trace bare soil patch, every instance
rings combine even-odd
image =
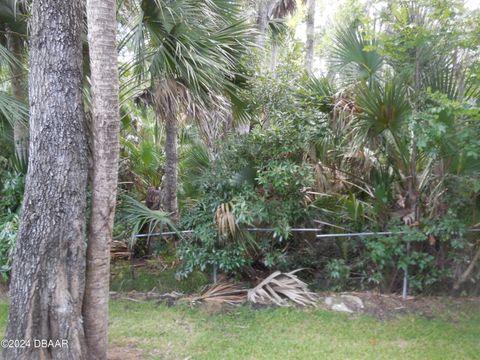
[[[343,292],[339,293],[329,292],[323,292],[318,294],[319,296],[318,307],[328,310],[332,309],[325,304],[325,298],[330,297],[340,298],[343,296],[350,296],[360,298],[363,303],[363,308],[352,308],[353,313],[372,315],[380,319],[388,319],[404,315],[416,315],[427,319],[431,319],[439,317],[454,321],[458,320],[458,317],[470,309],[480,308],[480,297],[444,297],[410,296],[404,299],[399,295],[395,294],[382,294],[374,292]],[[133,291],[126,293],[111,293],[111,298],[139,302],[155,301],[159,304],[165,304],[169,306],[173,306],[180,303],[188,303],[189,299],[182,294],[173,292],[162,294],[154,292],[141,292]],[[231,310],[232,305],[219,303],[211,304],[205,302],[204,307],[208,310],[215,307],[215,313]],[[252,309],[259,310],[265,308],[276,307],[273,305],[251,304]]]
[[[107,360],[140,360],[144,359],[142,351],[136,348],[135,344],[129,344],[126,346],[119,346],[111,347],[108,349]]]
[[[455,321],[463,312],[475,307],[480,308],[480,297],[435,297],[417,296],[419,297],[410,296],[404,299],[400,295],[394,294],[383,294],[372,292],[345,292],[341,293],[321,293],[319,304],[324,308],[328,309],[324,301],[326,297],[331,296],[351,295],[360,298],[364,304],[363,308],[354,312],[372,315],[380,319],[387,319],[403,315],[414,315],[429,319],[440,317]]]

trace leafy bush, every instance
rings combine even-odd
[[[314,184],[313,168],[303,160],[309,139],[304,136],[307,127],[315,128],[318,124],[302,124],[302,119],[277,119],[270,129],[255,128],[251,133],[240,138],[232,137],[223,147],[221,157],[212,163],[208,171],[201,175],[201,181],[197,178],[195,182],[201,189],[195,193],[202,194],[193,207],[184,209],[181,227],[194,230],[195,235],[182,240],[179,250],[179,255],[183,262],[182,275],[186,275],[197,268],[215,267],[221,271],[233,273],[238,273],[258,261],[270,268],[280,265],[285,259],[283,250],[291,238],[290,227],[308,220],[308,205],[304,192]],[[226,237],[218,227],[215,220],[219,213],[218,209],[225,203],[229,204],[229,217],[234,220],[237,231]],[[273,233],[251,234],[241,229],[249,227],[270,227],[274,229]]]
[[[9,214],[19,212],[23,196],[25,178],[23,174],[13,171],[5,171],[2,175],[0,186],[0,218]]]
[[[17,215],[12,214],[9,216],[3,218],[0,224],[0,275],[4,281],[7,281],[11,268],[13,258],[13,254],[15,249],[16,239],[17,234],[19,225],[19,220]]]
[[[333,290],[341,290],[346,288],[351,274],[351,267],[346,263],[344,259],[334,259],[329,260],[326,266],[327,275],[331,282],[331,286]]]

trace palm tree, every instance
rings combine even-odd
[[[92,186],[91,216],[87,248],[85,292],[83,306],[84,327],[87,346],[87,358],[92,359],[106,359],[108,340],[107,336],[110,264],[110,248],[115,210],[118,170],[120,121],[119,114],[119,89],[116,38],[117,25],[116,18],[116,0],[87,0],[88,39],[90,59],[92,106],[93,167]]]
[[[286,28],[281,21],[287,16],[294,13],[297,8],[297,0],[261,0],[257,2],[256,19],[258,33],[257,34],[257,45],[262,51],[265,44],[265,39],[268,29],[271,29],[272,39],[270,65],[271,70],[275,70],[278,55],[279,39],[278,35],[286,32]]]
[[[24,104],[26,99],[26,79],[25,75],[24,64],[26,37],[26,18],[24,6],[21,2],[2,0],[0,2],[0,32],[5,33],[6,47],[0,44],[0,58],[9,66],[10,72],[10,78],[13,96],[13,102],[4,94],[0,94],[0,112],[12,123],[14,139],[15,155],[20,162],[26,162],[28,151],[28,127],[25,114],[25,107],[21,105]]]
[[[408,46],[404,46],[398,51],[392,48],[393,56],[380,56],[376,39],[368,39],[357,24],[339,28],[333,40],[333,47],[331,53],[331,61],[333,68],[342,72],[343,91],[339,91],[334,98],[334,108],[341,109],[348,121],[346,142],[359,150],[366,147],[376,155],[378,164],[386,161],[388,169],[376,168],[389,183],[391,174],[395,174],[398,196],[411,216],[410,220],[416,224],[420,219],[421,198],[424,198],[428,183],[439,184],[441,180],[433,180],[432,175],[435,169],[444,169],[445,151],[439,151],[438,155],[430,159],[417,146],[417,141],[414,129],[420,120],[418,116],[425,108],[424,100],[427,89],[440,92],[452,100],[463,100],[476,97],[479,88],[465,78],[467,74],[455,65],[455,49],[440,49],[438,44],[443,41],[428,41],[422,37],[426,33],[439,34],[436,22],[429,23],[428,8],[413,4],[404,6],[409,20],[404,24],[406,31],[393,35],[398,43],[403,44],[409,39]],[[424,29],[415,33],[419,38],[412,42],[410,29],[413,25]],[[436,194],[442,188],[437,185]],[[385,187],[386,183],[378,185]]]
[[[150,1],[136,2],[137,16],[129,36],[135,47],[137,70],[140,79],[150,78],[155,113],[164,122],[166,138],[165,145],[166,162],[165,169],[165,210],[171,213],[174,220],[178,219],[177,190],[177,123],[180,112],[195,113],[195,108],[202,107],[208,110],[213,94],[220,94],[231,91],[234,87],[235,72],[236,64],[248,45],[251,34],[245,21],[241,20],[238,6],[230,1],[223,0],[209,1],[183,0],[174,2]]]

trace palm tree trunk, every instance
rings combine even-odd
[[[154,85],[154,101],[155,111],[158,118],[164,120],[166,137],[165,146],[165,153],[166,157],[164,186],[165,196],[164,207],[167,212],[171,213],[171,218],[173,222],[178,222],[177,183],[177,118],[180,98],[183,98],[182,94],[185,89],[173,79],[168,80],[156,81]]]
[[[165,119],[166,135],[165,151],[166,157],[165,176],[166,211],[170,212],[173,223],[178,221],[177,185],[177,124],[176,113],[172,114],[168,114]]]
[[[18,63],[13,65],[11,69],[12,75],[12,88],[14,97],[18,100],[22,102],[25,100],[26,96],[25,79],[24,72],[21,65],[23,58],[24,45],[22,40],[19,35],[9,30],[6,32],[7,42],[7,47],[9,50],[15,57]],[[27,126],[19,120],[16,120],[13,127],[14,135],[15,154],[20,161],[26,161],[28,154],[29,131]]]
[[[271,49],[270,70],[273,71],[275,70],[277,66],[278,56],[279,45],[275,40],[272,42]]]
[[[109,298],[110,255],[110,246],[115,210],[118,170],[120,121],[119,116],[119,89],[117,63],[116,34],[116,0],[87,0],[87,13],[92,95],[93,164],[91,216],[87,249],[86,282],[83,310],[88,359],[107,359],[108,302]]]
[[[258,0],[257,17],[257,31],[258,29],[257,42],[258,46],[262,49],[265,44],[265,39],[268,23],[268,12],[270,0]]]
[[[315,4],[316,6],[315,0],[307,0],[307,8],[306,31],[306,45],[305,66],[306,70],[311,76],[312,72],[312,68],[314,52],[314,30],[315,22],[314,24],[315,16]]]
[[[59,0],[35,0],[32,6],[29,92],[31,137],[29,162],[21,222],[14,259],[10,289],[10,304],[9,317],[5,339],[31,340],[30,346],[5,348],[3,358],[7,360],[40,359],[85,359],[85,345],[81,311],[84,287],[86,186],[87,174],[87,154],[83,105],[82,66],[82,0],[63,1]],[[68,345],[53,348],[35,347],[34,339],[57,340],[68,340]]]

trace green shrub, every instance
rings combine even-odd
[[[2,218],[2,222],[0,224],[0,275],[4,281],[7,281],[11,268],[13,258],[13,254],[15,249],[16,239],[17,234],[19,225],[19,220],[17,215],[13,214],[9,216]]]

